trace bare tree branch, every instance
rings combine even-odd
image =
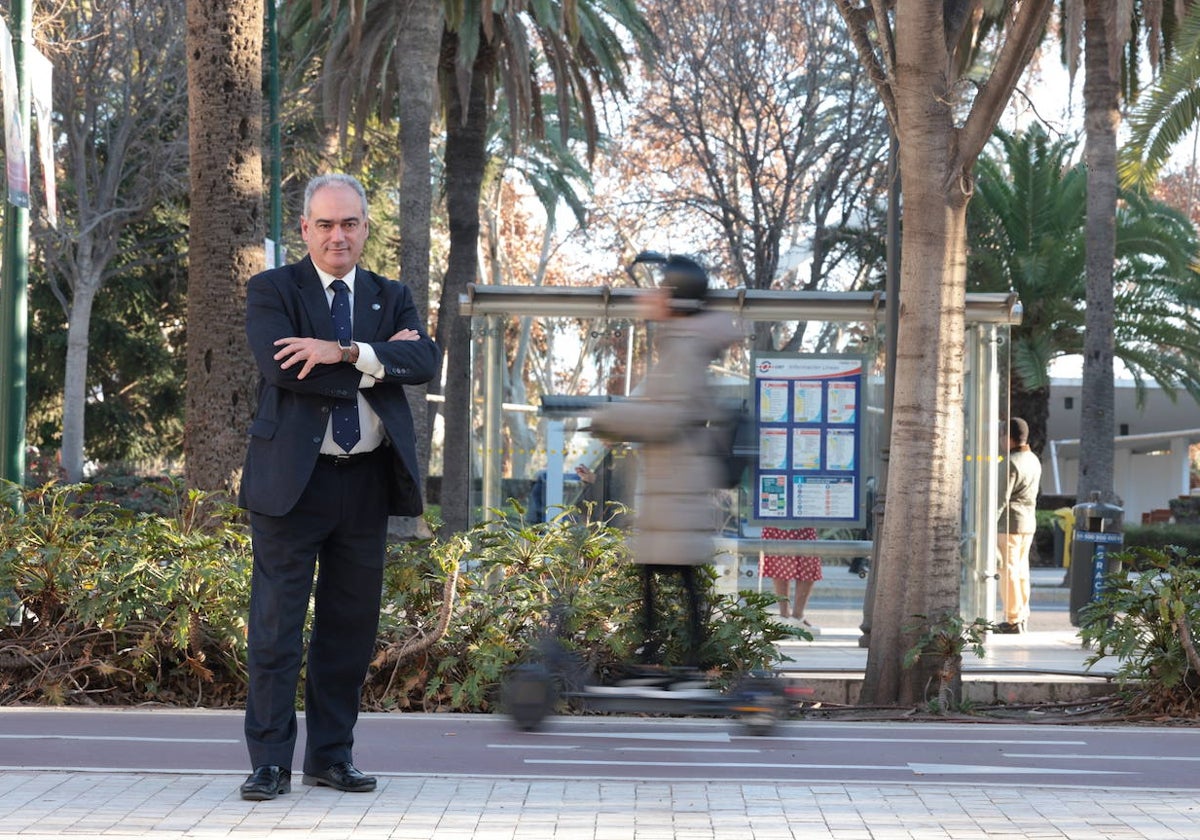
[[[1019,10],[1015,11],[1011,19],[1012,27],[1008,32],[993,70],[975,98],[966,121],[959,134],[958,159],[971,166],[990,137],[1020,78],[1042,38],[1049,15],[1053,7],[1053,0],[1022,0]]]

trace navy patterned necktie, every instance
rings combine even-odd
[[[332,411],[332,437],[335,443],[346,452],[350,452],[361,438],[357,398],[340,398],[334,400]],[[351,311],[348,286],[343,280],[337,279],[331,284],[334,294],[331,310],[332,321],[339,345],[348,346],[352,339],[351,322]]]

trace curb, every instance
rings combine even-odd
[[[1042,674],[1012,675],[974,674],[964,672],[962,691],[964,701],[981,705],[1058,703],[1085,702],[1111,696],[1116,688],[1108,678]],[[801,687],[812,692],[805,699],[806,703],[826,703],[851,706],[857,705],[863,681],[863,673],[830,674],[801,671],[784,671],[787,677],[798,682]]]

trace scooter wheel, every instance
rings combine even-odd
[[[741,724],[749,735],[760,737],[768,735],[774,730],[777,722],[775,715],[767,713],[755,713],[757,714],[747,715],[741,719]]]
[[[513,669],[502,683],[501,692],[502,706],[517,728],[523,731],[537,731],[545,719],[553,712],[558,700],[558,690],[554,677],[544,665],[533,663],[519,666]]]
[[[767,735],[773,730],[777,722],[784,712],[785,702],[782,683],[776,678],[755,676],[745,680],[735,693],[736,699],[734,708],[738,713],[739,720],[749,735],[759,736]]]

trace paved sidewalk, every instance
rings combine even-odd
[[[916,840],[990,838],[1009,840],[1192,840],[1200,835],[1200,795],[1123,790],[1118,794],[1098,788],[975,787],[970,785],[710,784],[664,780],[640,781],[381,777],[379,789],[372,794],[343,794],[323,788],[294,787],[292,794],[267,803],[246,803],[236,795],[242,775],[172,775],[0,772],[0,839],[47,840],[68,837],[140,838],[329,838],[335,840],[632,840]]]

